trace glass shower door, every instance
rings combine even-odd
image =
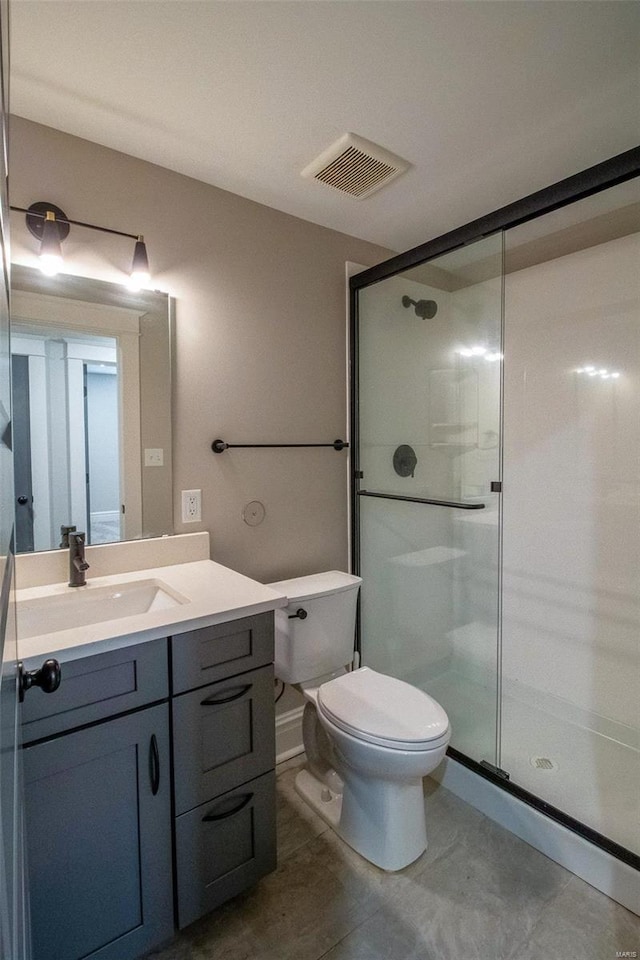
[[[499,588],[501,429],[502,234],[491,236],[358,291],[358,464],[362,474],[356,499],[356,563],[363,580],[361,595],[361,648],[363,664],[413,683],[437,699],[448,713],[452,728],[451,746],[471,758],[498,766]]]

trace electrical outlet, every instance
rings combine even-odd
[[[202,520],[201,507],[201,490],[184,490],[182,493],[182,522],[186,523],[193,522],[198,522]]]

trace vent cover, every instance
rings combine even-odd
[[[301,175],[306,178],[312,178],[350,195],[357,199],[364,199],[407,170],[410,164],[376,144],[354,134],[348,133],[343,136],[303,170]]]

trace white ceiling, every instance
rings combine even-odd
[[[11,104],[14,113],[156,163],[306,219],[401,251],[640,143],[640,4],[634,0],[357,0],[226,0],[14,0],[12,7]],[[411,161],[411,169],[375,196],[359,201],[299,176],[303,167],[347,130],[358,133]]]

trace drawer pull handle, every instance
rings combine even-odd
[[[247,806],[253,798],[253,793],[249,793],[243,797],[238,805],[230,810],[219,814],[211,813],[206,814],[202,819],[202,822],[207,822],[223,820],[235,815]]]
[[[249,683],[241,687],[236,693],[232,693],[226,696],[214,695],[200,702],[204,706],[223,704],[231,702],[240,698],[246,694],[251,688],[253,684]]]
[[[160,762],[159,751],[156,737],[154,733],[150,738],[149,753],[149,773],[152,795],[157,795],[160,784]]]

